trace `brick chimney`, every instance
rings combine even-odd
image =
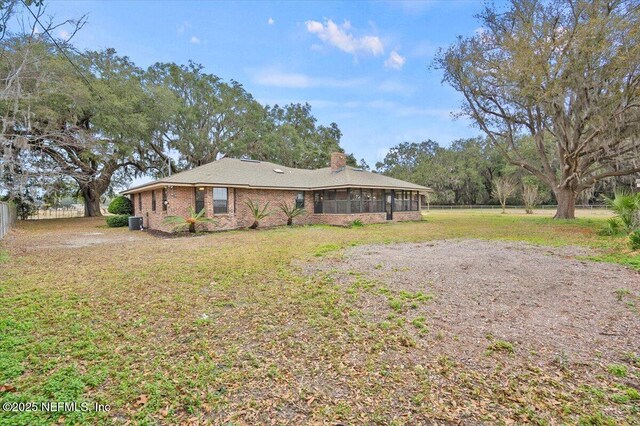
[[[338,171],[346,167],[346,155],[343,153],[339,152],[335,152],[331,154],[331,161],[330,163],[331,167],[331,171],[334,172]]]

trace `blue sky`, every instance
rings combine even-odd
[[[403,141],[419,141],[430,138],[446,146],[456,139],[480,134],[465,119],[453,120],[449,114],[460,106],[460,95],[441,82],[442,72],[428,69],[436,50],[453,42],[458,35],[472,35],[479,25],[474,16],[484,6],[482,1],[416,1],[381,2],[158,2],[144,1],[94,2],[78,1],[48,2],[48,13],[60,19],[88,14],[88,23],[73,41],[81,49],[115,48],[119,54],[128,56],[139,66],[146,67],[156,62],[186,63],[190,59],[205,66],[207,72],[238,81],[263,104],[309,102],[315,115],[322,124],[337,123],[343,132],[342,147],[373,165],[382,158],[389,148]]]

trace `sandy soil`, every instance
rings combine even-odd
[[[522,243],[472,240],[445,240],[431,243],[372,245],[349,248],[341,259],[326,259],[315,267],[334,274],[338,282],[348,285],[354,281],[353,272],[358,272],[392,291],[420,291],[434,296],[433,300],[407,313],[409,319],[424,315],[429,332],[422,341],[424,348],[434,347],[467,363],[492,365],[482,354],[486,352],[492,338],[513,343],[516,353],[540,362],[585,363],[618,360],[626,352],[637,352],[640,347],[640,274],[616,265],[592,262],[576,258],[590,254],[588,249],[575,247],[554,248],[540,247]],[[362,295],[359,303],[374,319],[383,320],[389,313],[387,296],[372,291]]]

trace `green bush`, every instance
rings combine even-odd
[[[639,221],[638,213],[640,210],[640,194],[631,194],[618,191],[613,199],[604,197],[605,202],[609,208],[613,211],[617,219],[619,219],[626,233],[631,232],[639,226],[638,219]]]
[[[128,218],[129,216],[125,214],[121,215],[107,216],[106,218],[106,222],[109,227],[123,227],[128,226]]]
[[[131,215],[133,212],[133,207],[131,201],[128,197],[122,196],[118,196],[112,200],[108,207],[108,212],[117,215]]]
[[[622,235],[624,232],[623,226],[619,219],[614,217],[615,218],[609,218],[604,228],[599,231],[599,235],[607,236],[611,236]]]
[[[629,236],[629,241],[630,245],[633,250],[640,250],[640,230],[634,230]]]

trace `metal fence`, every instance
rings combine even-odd
[[[35,210],[32,214],[27,217],[28,220],[49,219],[69,218],[78,217],[84,217],[84,206],[73,206],[71,207],[49,208],[45,209],[41,209]]]
[[[480,209],[487,209],[489,210],[494,209],[501,210],[503,206],[499,205],[425,205],[421,205],[422,210],[457,210]],[[576,205],[576,209],[598,210],[607,209],[607,205]],[[534,209],[557,209],[558,205],[539,205],[534,207]],[[525,205],[506,205],[505,209],[525,209]]]
[[[8,232],[10,228],[14,223],[16,219],[16,210],[15,205],[3,202],[0,202],[0,239],[2,239]]]

